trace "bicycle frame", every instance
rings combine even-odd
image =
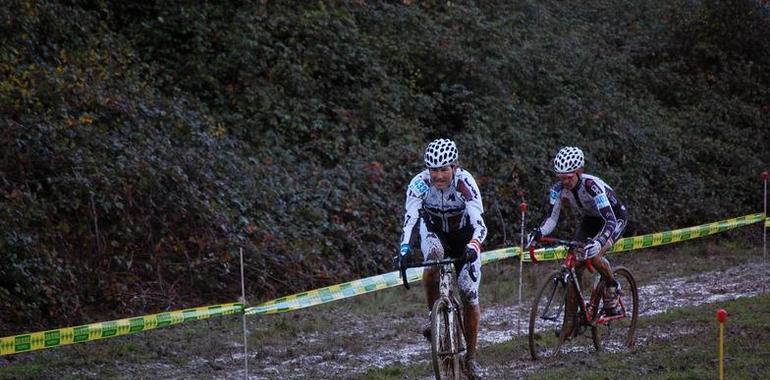
[[[534,360],[552,357],[559,354],[562,344],[582,334],[586,328],[590,328],[594,347],[597,351],[604,347],[633,346],[638,316],[638,288],[631,272],[623,266],[618,266],[613,269],[613,273],[619,284],[623,284],[623,289],[619,295],[619,315],[607,315],[601,305],[605,287],[604,279],[595,276],[589,296],[583,293],[578,272],[582,272],[583,266],[587,266],[591,273],[597,273],[591,265],[591,260],[586,261],[580,260],[583,243],[547,238],[538,240],[566,246],[566,255],[559,269],[548,273],[547,280],[540,285],[533,300],[530,317],[528,342],[530,354]],[[570,318],[575,317],[574,323],[568,323],[567,310]],[[530,255],[534,257],[534,249],[530,244]]]
[[[431,309],[431,346],[433,367],[437,379],[443,379],[445,374],[451,378],[459,380],[461,371],[460,362],[460,355],[466,351],[463,342],[465,334],[465,329],[463,323],[462,307],[456,295],[457,276],[455,272],[455,264],[466,264],[465,260],[448,258],[437,260],[428,260],[418,264],[410,264],[400,263],[401,276],[405,287],[409,289],[406,273],[406,269],[410,267],[439,267],[439,296],[434,302]],[[475,276],[468,266],[470,276],[475,281]]]
[[[626,308],[621,298],[619,301],[622,311],[620,314],[613,316],[605,316],[598,307],[599,301],[603,287],[603,282],[601,279],[599,284],[592,284],[591,295],[590,299],[587,303],[582,292],[576,270],[580,265],[585,265],[591,274],[595,272],[590,260],[586,261],[579,260],[576,251],[581,248],[578,242],[561,240],[547,237],[543,237],[538,240],[541,242],[549,242],[566,245],[567,249],[567,254],[562,265],[563,282],[567,283],[571,283],[577,291],[577,295],[579,303],[579,312],[586,323],[593,326],[604,324],[611,321],[626,318]],[[530,244],[530,255],[533,256],[534,247]]]
[[[448,319],[448,331],[455,331],[455,325],[454,327],[455,318],[453,318],[454,313],[460,313],[461,311],[454,295],[454,287],[453,285],[456,281],[453,264],[455,260],[445,260],[446,262],[440,265],[439,295],[439,299],[445,299],[448,305],[452,305],[447,309]],[[449,351],[444,352],[440,352],[440,354],[457,354],[463,351],[460,347],[458,338],[450,334],[450,344]],[[464,326],[458,326],[464,335]]]
[[[439,288],[439,299],[443,299],[453,306],[449,311],[450,315],[454,312],[460,312],[456,303],[454,293],[454,284],[457,282],[454,270],[454,264],[466,263],[462,260],[449,258],[448,259],[432,260],[427,260],[421,263],[417,264],[406,265],[401,268],[401,276],[406,289],[410,289],[407,279],[406,272],[406,268],[427,267],[440,267]],[[475,277],[470,270],[469,272],[475,281]]]
[[[617,315],[608,317],[604,315],[598,307],[601,296],[601,291],[604,288],[602,279],[598,284],[592,284],[590,300],[586,301],[580,285],[576,270],[580,263],[575,252],[576,247],[568,248],[568,252],[562,267],[565,282],[571,282],[577,291],[580,312],[586,323],[590,325],[600,325],[614,320],[621,319],[626,317],[626,309],[621,298],[619,302],[621,306],[622,312]],[[590,273],[596,272],[589,261],[585,261],[586,265]]]

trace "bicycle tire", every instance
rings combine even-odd
[[[461,310],[456,303],[452,304],[450,300],[445,298],[440,298],[434,303],[431,315],[431,346],[432,362],[435,376],[437,380],[451,379],[454,380],[460,380],[461,376],[460,359],[460,354],[464,348],[462,329],[462,320],[460,316]]]
[[[562,271],[554,271],[548,275],[540,287],[533,301],[530,314],[528,339],[530,354],[533,360],[546,359],[558,355],[562,343],[561,334],[564,316],[564,311],[568,284],[564,282]]]
[[[626,318],[608,322],[602,325],[598,330],[593,332],[595,347],[599,350],[614,352],[633,347],[635,343],[635,336],[638,320],[639,307],[638,290],[636,282],[631,271],[623,266],[614,269],[613,276],[621,284],[621,302],[626,313]]]

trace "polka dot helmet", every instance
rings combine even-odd
[[[559,174],[571,173],[584,166],[584,154],[578,147],[564,147],[559,151],[554,159],[554,170]]]
[[[459,157],[457,148],[454,142],[448,139],[436,139],[427,146],[424,156],[426,167],[434,169],[444,167],[456,163]]]

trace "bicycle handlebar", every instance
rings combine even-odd
[[[575,249],[580,249],[585,246],[585,242],[580,242],[572,240],[567,240],[546,236],[542,236],[537,239],[528,241],[527,246],[526,246],[529,250],[530,258],[534,264],[535,263],[539,262],[536,260],[534,251],[536,246],[545,246],[542,244],[537,243],[551,243],[554,245],[565,245],[568,251]]]
[[[406,269],[411,268],[441,266],[447,264],[465,264],[472,261],[459,258],[447,258],[445,259],[433,260],[429,260],[414,264],[404,264],[402,261],[399,269],[402,281],[406,289],[409,290],[410,288],[406,274]],[[477,280],[475,273],[471,270],[471,266],[468,266],[467,270],[471,278],[475,283]]]

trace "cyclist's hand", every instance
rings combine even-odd
[[[540,228],[534,228],[528,233],[526,247],[524,248],[529,248],[532,244],[534,242],[542,236],[542,232],[541,232]]]
[[[399,252],[394,261],[394,266],[400,269],[402,266],[406,264],[411,253],[411,246],[408,244],[401,244]]]
[[[584,247],[584,257],[587,258],[591,258],[595,256],[600,252],[602,246],[599,241],[590,238]]]

